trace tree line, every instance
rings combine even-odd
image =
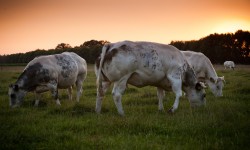
[[[70,52],[74,52],[85,59],[88,63],[95,63],[96,58],[100,55],[101,51],[102,48],[105,43],[110,43],[107,41],[102,41],[104,40],[99,41],[95,40],[91,40],[85,42],[79,46],[73,47],[66,43],[61,43],[56,46],[55,49],[44,50],[38,49],[37,50],[24,53],[20,53],[7,55],[0,55],[0,64],[25,64],[29,62],[36,57],[44,55],[58,54],[66,51]]]
[[[207,36],[198,40],[186,41],[171,41],[171,43],[170,44],[175,46],[176,47],[181,50],[190,50],[198,52],[201,52],[207,56],[211,61],[213,63],[221,64],[228,60],[234,61],[236,63],[246,64],[250,64],[250,31],[245,31],[239,30],[234,33],[217,34],[217,33]]]
[[[227,60],[231,60],[237,63],[246,64],[250,64],[250,31],[245,31],[239,30],[234,33],[216,34],[218,33],[212,34],[198,40],[186,41],[171,41],[170,44],[176,47],[181,50],[190,50],[203,53],[210,59],[212,63],[216,63],[221,64]],[[56,46],[55,49],[43,50],[39,49],[25,53],[20,53],[8,55],[0,55],[0,64],[13,64],[21,63],[26,64],[37,56],[54,54],[61,53],[67,51],[76,53],[85,59],[89,63],[93,64],[98,56],[100,55],[102,47],[106,43],[110,42],[102,40],[100,41],[95,40],[91,40],[85,42],[79,46],[73,47],[66,43],[61,43]]]

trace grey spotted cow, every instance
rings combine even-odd
[[[47,91],[51,91],[55,99],[57,104],[60,105],[60,102],[58,98],[58,89],[68,89],[69,95],[69,99],[72,100],[72,87],[75,83],[77,91],[77,95],[76,99],[79,103],[79,99],[82,92],[82,84],[86,77],[87,73],[87,65],[85,60],[76,54],[72,52],[65,52],[61,54],[50,55],[37,57],[28,63],[24,70],[15,83],[9,86],[9,99],[10,99],[9,103],[11,107],[20,106],[26,93],[34,91],[36,93],[36,97],[35,106],[37,106],[39,102],[40,94]]]
[[[163,91],[172,89],[176,97],[173,107],[168,111],[172,113],[178,108],[179,103],[179,99],[182,95],[182,88],[186,93],[191,105],[193,106],[205,104],[205,97],[204,84],[198,81],[193,70],[182,53],[176,48],[169,45],[147,42],[138,42],[125,41],[121,42],[107,44],[103,47],[101,57],[96,61],[95,72],[97,76],[97,89],[96,112],[100,114],[103,97],[109,86],[114,82],[114,86],[112,92],[114,102],[120,115],[124,115],[121,100],[123,94],[128,84],[138,87],[150,86],[154,86],[158,88],[158,97],[161,102],[163,97]]]

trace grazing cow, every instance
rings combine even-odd
[[[223,96],[222,88],[223,90],[225,79],[224,81],[224,76],[222,77],[218,77],[216,72],[210,60],[202,53],[190,51],[181,51],[184,55],[188,61],[189,63],[193,68],[199,81],[201,81],[207,83],[211,90],[214,95],[214,96],[218,97]]]
[[[230,68],[228,69],[233,69],[233,71],[235,67],[235,63],[232,61],[225,61],[224,64],[225,69]]]
[[[35,107],[39,102],[40,94],[47,91],[51,91],[55,99],[57,104],[60,105],[60,102],[58,98],[58,89],[68,89],[69,95],[69,99],[72,99],[72,86],[76,83],[77,95],[76,99],[79,103],[79,99],[82,92],[82,84],[86,77],[87,73],[87,65],[85,60],[76,54],[72,52],[65,52],[61,54],[50,55],[37,57],[28,63],[24,70],[15,83],[9,86],[9,90],[10,106],[13,107],[20,106],[26,93],[34,91],[36,95]]]
[[[176,48],[170,45],[146,42],[138,42],[125,41],[121,42],[107,44],[103,46],[101,57],[96,61],[95,70],[97,77],[97,89],[96,112],[100,114],[103,97],[109,86],[114,82],[114,86],[112,91],[113,99],[120,115],[124,115],[121,101],[122,95],[126,88],[127,84],[130,84],[137,87],[154,86],[158,88],[158,96],[162,101],[163,95],[163,91],[166,90],[172,89],[176,97],[173,107],[168,111],[172,113],[178,108],[179,103],[179,99],[182,95],[182,88],[186,93],[192,107],[193,106],[205,104],[205,97],[204,84],[197,81],[197,79],[193,70],[190,66],[181,52]]]

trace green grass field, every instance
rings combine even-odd
[[[167,93],[164,102],[165,112],[158,112],[158,102],[155,87],[136,88],[131,86],[126,90],[122,100],[126,117],[119,116],[111,96],[111,90],[106,94],[102,109],[102,113],[98,116],[95,112],[95,101],[96,97],[95,76],[91,65],[90,64],[88,75],[84,85],[84,92],[78,104],[74,101],[68,101],[67,90],[60,90],[61,103],[60,107],[56,106],[55,102],[49,92],[43,94],[39,107],[33,107],[35,97],[33,93],[29,93],[25,98],[23,105],[19,108],[9,108],[9,102],[7,93],[9,84],[15,81],[20,74],[22,68],[1,67],[0,74],[0,150],[13,149],[36,149],[40,150],[45,149],[126,149],[155,149],[232,149],[249,149],[250,145],[250,66],[242,66],[233,71],[223,70],[221,66],[216,67],[219,76],[225,76],[226,84],[224,88],[223,97],[219,98],[215,98],[207,88],[207,103],[206,107],[191,109],[186,98],[182,97],[180,101],[180,105],[177,111],[172,115],[168,114],[167,110],[172,106],[174,99],[173,93]]]

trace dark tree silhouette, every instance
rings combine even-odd
[[[72,48],[70,45],[70,44],[65,43],[61,43],[57,45],[55,49],[61,49]]]
[[[230,33],[222,34],[212,34],[197,41],[173,41],[169,44],[173,45],[182,50],[190,50],[204,53],[211,61],[213,63],[222,63],[227,60],[231,60],[237,62],[235,63],[250,64],[250,31],[245,31],[239,30],[234,34]]]

